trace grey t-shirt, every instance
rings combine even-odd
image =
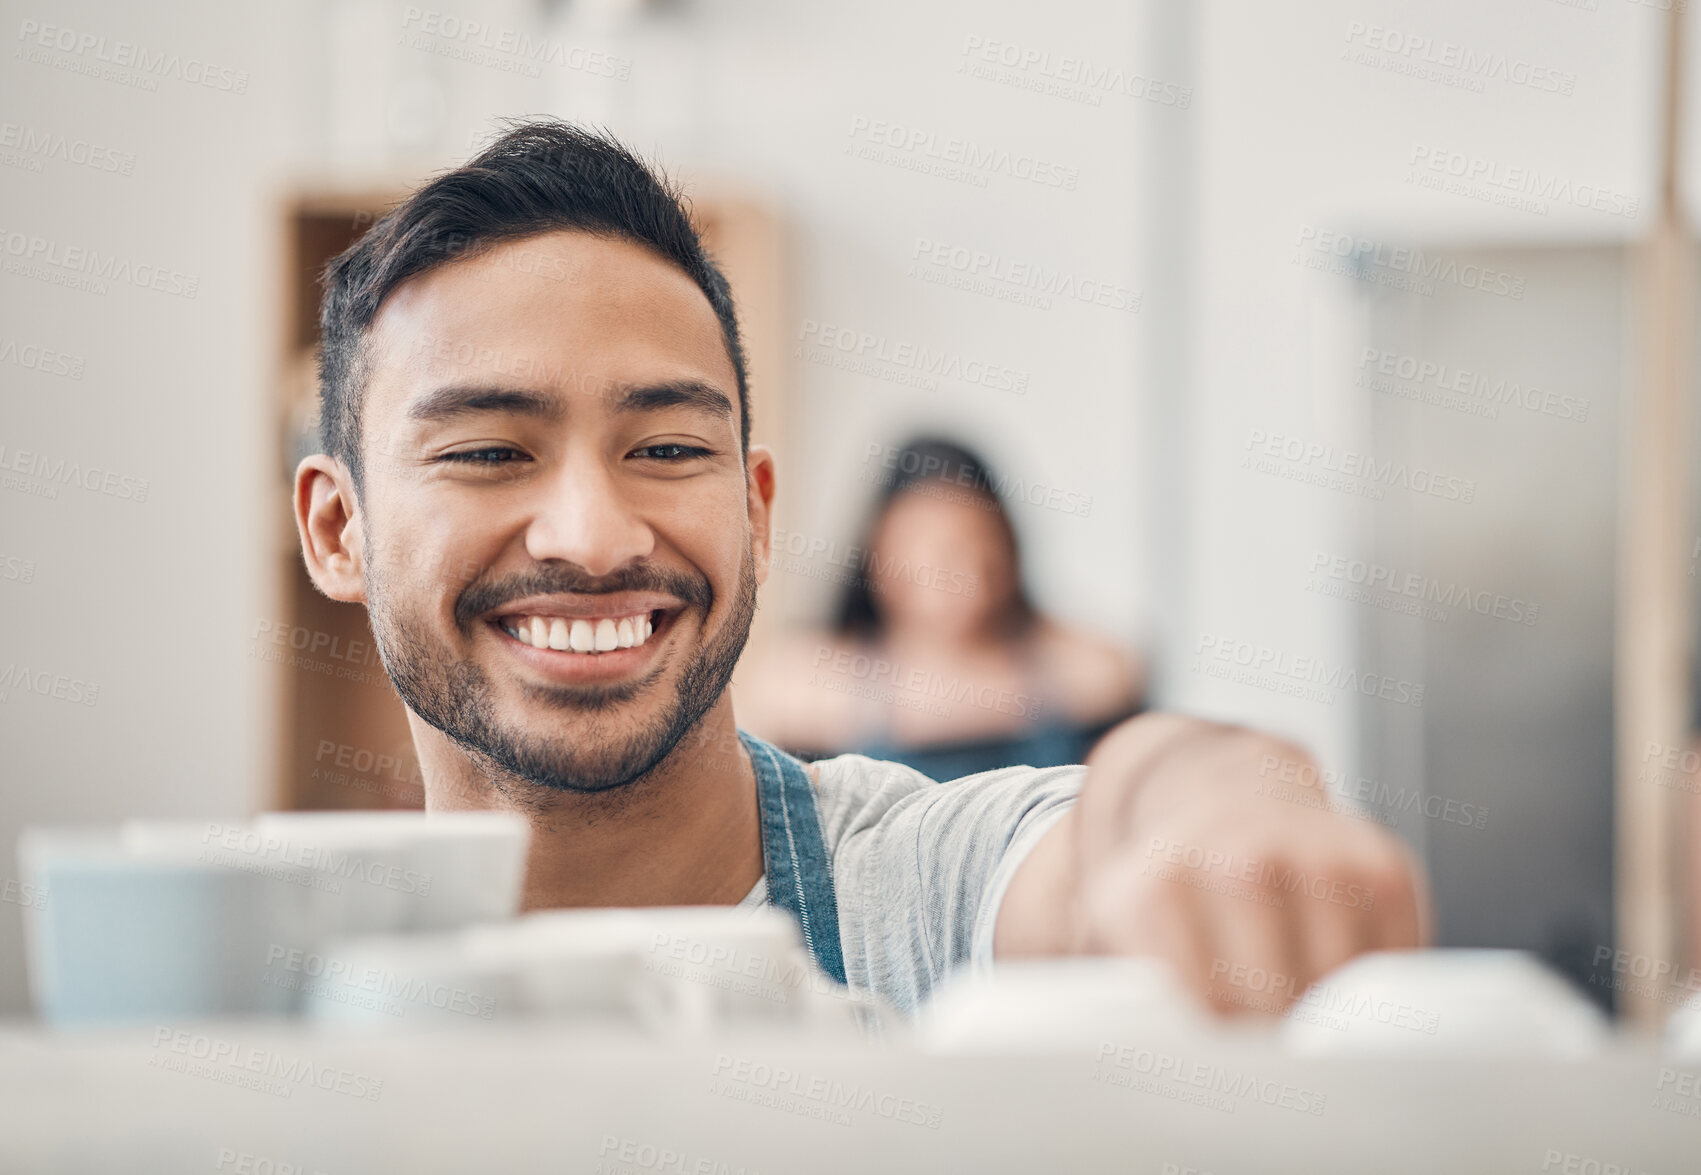
[[[1002,768],[941,784],[902,764],[848,754],[813,763],[819,811],[833,870],[847,980],[853,990],[874,992],[906,1014],[912,1013],[940,981],[960,966],[990,966],[995,919],[1009,880],[1038,839],[1072,804],[1085,774],[1084,766]],[[748,908],[766,903],[766,882],[763,878],[738,905]]]

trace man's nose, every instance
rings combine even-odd
[[[537,560],[562,559],[578,565],[593,577],[609,574],[632,560],[649,556],[655,547],[653,532],[621,492],[616,478],[601,463],[583,462],[564,468],[544,489],[547,498],[541,502],[527,530],[527,553]]]

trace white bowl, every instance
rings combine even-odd
[[[1597,1050],[1609,1036],[1605,1015],[1533,955],[1516,950],[1470,950],[1375,952],[1359,956],[1317,982],[1291,1007],[1280,1034],[1288,1051],[1301,1055],[1402,1055],[1583,1057]]]

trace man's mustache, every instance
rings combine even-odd
[[[714,592],[707,578],[645,564],[634,564],[602,577],[589,575],[573,564],[542,565],[532,571],[498,579],[475,582],[462,592],[456,603],[454,620],[465,631],[481,617],[512,601],[539,595],[560,594],[596,595],[627,591],[646,591],[672,595],[687,605],[708,611],[714,599]]]

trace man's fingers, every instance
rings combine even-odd
[[[1304,750],[1282,739],[1192,719],[1154,716],[1121,725],[1094,750],[1076,811],[1071,909],[1081,910],[1087,950],[1100,953],[1160,955],[1168,960],[1183,984],[1219,1012],[1282,1012],[1313,983],[1364,951],[1416,948],[1427,938],[1428,908],[1417,860],[1395,836],[1335,810],[1326,792],[1315,784],[1298,799],[1269,793],[1261,782],[1267,775],[1317,778]]]
[[[1160,957],[1170,964],[1179,982],[1189,990],[1202,993],[1208,981],[1210,960],[1203,916],[1189,888],[1166,879],[1145,860],[1134,854],[1124,854],[1101,871],[1083,897],[1087,934],[1086,949],[1093,954]]]
[[[1302,961],[1296,996],[1358,954],[1377,948],[1375,917],[1363,911],[1334,906],[1308,898],[1305,903],[1312,908],[1303,912],[1304,923],[1297,933]]]
[[[1209,982],[1203,993],[1215,1011],[1231,1014],[1260,1013],[1280,1014],[1304,985],[1297,979],[1300,935],[1282,895],[1265,890],[1237,897],[1212,895],[1208,933],[1211,946]]]
[[[1376,916],[1370,919],[1373,927],[1373,945],[1368,949],[1391,950],[1417,949],[1429,944],[1431,920],[1429,900],[1422,870],[1403,844],[1398,844],[1372,870],[1370,882],[1375,894]]]
[[[1421,943],[1419,879],[1414,862],[1402,845],[1386,834],[1377,834],[1358,854],[1336,857],[1314,895],[1303,895],[1296,904],[1297,934],[1302,961],[1300,991],[1367,951],[1412,949]]]

